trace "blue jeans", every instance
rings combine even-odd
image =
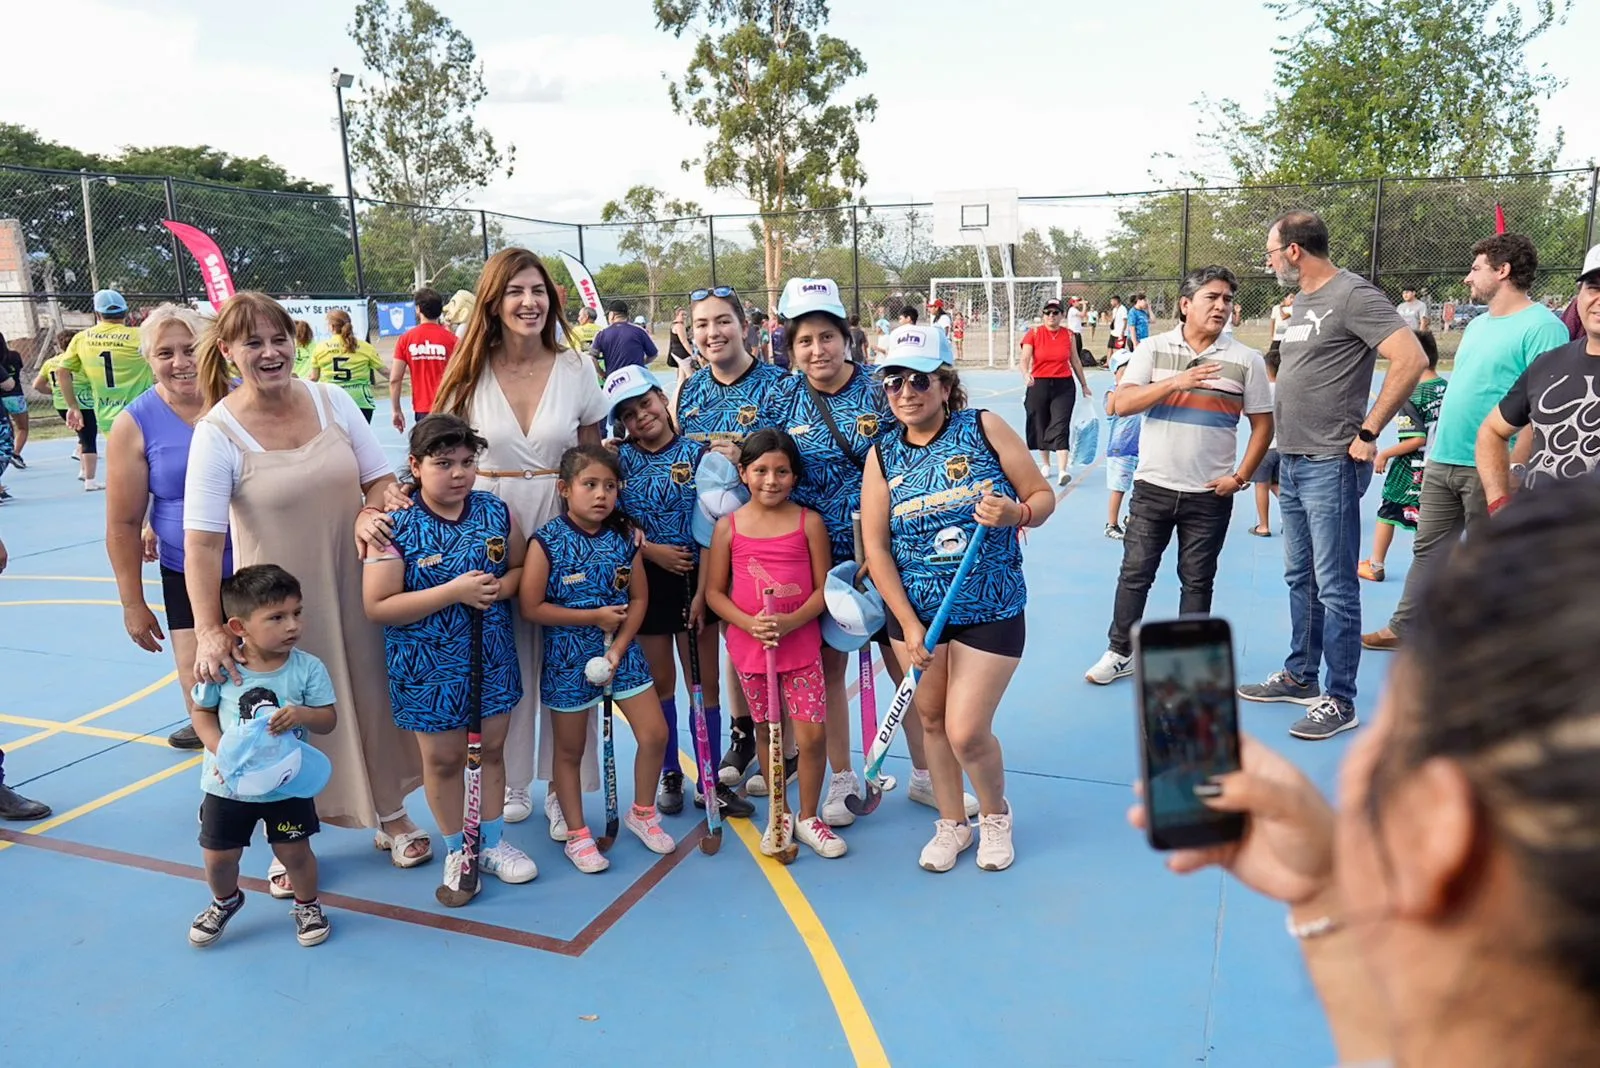
[[[1324,655],[1328,666],[1324,694],[1353,704],[1361,650],[1361,600],[1357,573],[1362,534],[1359,502],[1374,475],[1371,463],[1358,464],[1346,456],[1319,458],[1282,454],[1280,462],[1280,501],[1285,543],[1285,578],[1289,589],[1291,618],[1291,651],[1283,667],[1287,674],[1301,683],[1316,683]]]

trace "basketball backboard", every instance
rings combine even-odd
[[[1018,242],[1018,195],[1016,189],[991,189],[936,193],[934,201],[934,244],[942,246],[975,245],[1009,245]]]

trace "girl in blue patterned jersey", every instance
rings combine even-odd
[[[415,734],[421,751],[426,799],[447,845],[443,883],[458,890],[463,856],[463,774],[467,753],[466,725],[472,653],[471,612],[483,612],[480,691],[483,747],[482,870],[513,884],[534,880],[538,868],[520,849],[503,839],[504,745],[512,709],[522,698],[521,676],[513,635],[510,599],[517,595],[525,548],[524,537],[506,505],[492,494],[473,490],[478,456],[485,443],[463,419],[441,413],[418,422],[411,432],[408,465],[416,485],[414,507],[391,513],[392,541],[387,549],[369,551],[363,577],[363,597],[367,617],[384,625],[390,695],[396,725]]]
[[[644,538],[641,551],[649,603],[638,633],[665,717],[668,738],[656,804],[662,813],[673,816],[683,809],[683,778],[678,745],[677,662],[687,667],[691,634],[697,642],[713,768],[722,761],[718,631],[705,608],[704,571],[699,565],[701,553],[691,528],[696,505],[696,469],[707,451],[706,446],[674,432],[661,383],[644,367],[627,367],[608,375],[604,388],[616,423],[627,435],[617,448],[622,477],[618,508],[640,525]],[[719,782],[716,794],[725,816],[750,817],[755,807]],[[697,790],[696,807],[704,806],[703,795]]]
[[[709,363],[683,383],[676,397],[675,420],[681,433],[712,448],[737,465],[743,440],[763,426],[759,417],[765,397],[790,377],[783,369],[757,359],[745,349],[746,315],[743,303],[732,288],[723,286],[691,292],[690,315],[694,346]],[[732,788],[758,767],[753,723],[737,679],[730,666],[724,689],[730,714],[730,746],[719,770],[719,781]],[[766,790],[753,776],[748,792],[759,795]]]
[[[788,282],[779,301],[779,312],[788,325],[788,344],[800,373],[787,376],[766,398],[758,423],[784,431],[795,441],[804,464],[792,498],[817,512],[827,526],[832,565],[854,560],[854,514],[859,510],[863,467],[873,445],[896,426],[883,390],[868,370],[847,360],[849,332],[838,287],[832,279],[793,279]],[[827,752],[832,774],[820,817],[832,827],[849,826],[855,819],[845,800],[862,789],[853,767],[847,687],[853,657],[824,644],[822,656],[827,702]],[[923,750],[921,725],[912,718],[904,725],[914,770],[910,791],[912,799],[936,808]],[[885,634],[879,636],[886,661],[895,667]]]
[[[1004,795],[1003,755],[992,730],[994,714],[1024,650],[1026,590],[1017,528],[1041,525],[1054,509],[1055,497],[1016,432],[994,413],[968,408],[947,340],[938,329],[903,325],[891,335],[887,354],[880,362],[883,386],[900,427],[876,443],[866,465],[862,495],[863,534],[871,573],[889,611],[888,629],[901,662],[924,671],[916,697],[939,811],[935,836],[922,851],[919,864],[929,871],[947,871],[974,840],[961,797],[962,773],[970,778],[979,801],[979,868],[999,871],[1012,864],[1011,809]],[[979,523],[992,529],[957,598],[934,653],[924,649],[924,638]]]
[[[610,663],[612,696],[635,736],[637,748],[634,770],[635,799],[623,823],[655,853],[671,853],[676,844],[661,826],[655,799],[657,776],[669,736],[644,653],[635,639],[649,606],[646,583],[634,580],[642,568],[641,538],[630,519],[617,506],[622,471],[615,453],[596,445],[580,445],[564,452],[557,479],[564,512],[535,532],[528,548],[520,600],[523,616],[542,627],[543,661],[540,684],[541,701],[554,713],[555,755],[552,780],[568,831],[566,854],[580,871],[594,874],[609,867],[583,817],[580,775],[590,716],[602,695],[602,687],[587,680],[586,667],[592,658],[603,656]]]

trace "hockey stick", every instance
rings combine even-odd
[[[846,807],[857,816],[867,815],[874,811],[882,799],[882,791],[876,783],[888,751],[906,714],[910,711],[916,688],[922,675],[920,668],[912,667],[900,685],[875,736],[867,758],[867,794],[865,799],[853,794],[845,799]],[[988,528],[980,524],[976,528],[932,623],[925,633],[923,644],[928,653],[932,653],[953,609],[955,598],[973,566],[986,535]]]
[[[619,828],[618,796],[613,736],[613,697],[612,682],[616,673],[614,668],[603,687],[603,702],[602,725],[606,815],[605,834],[596,840],[597,848],[603,853],[609,850],[616,840]],[[613,635],[607,637],[607,649],[608,653],[614,639]]]
[[[870,636],[859,652],[859,682],[860,708],[864,753],[872,738],[876,735],[878,726],[875,690],[875,673],[872,656],[872,643]],[[860,573],[865,563],[865,553],[862,535],[861,514],[853,511],[854,556],[857,567],[856,588],[863,589]],[[886,792],[893,790],[897,784],[894,776],[880,776],[878,783],[880,790]]]
[[[462,907],[476,895],[480,878],[482,776],[482,696],[484,611],[468,607],[470,630],[467,753],[465,772],[465,804],[462,828],[463,854],[458,889],[441,884],[436,891],[436,899],[446,907]]]
[[[707,855],[716,854],[720,849],[723,831],[720,806],[716,793],[718,782],[712,762],[708,727],[703,695],[697,633],[688,624],[689,601],[685,601],[685,616],[689,653],[690,688],[695,749],[702,796],[705,803],[707,835],[700,840],[700,850]],[[687,574],[685,580],[686,592],[690,592]]]
[[[775,847],[774,857],[785,865],[791,864],[798,856],[798,846],[790,840],[786,829],[787,779],[784,756],[781,695],[780,691],[775,647],[770,646],[765,650],[768,687],[769,740],[768,757],[769,810],[768,834]],[[769,616],[774,614],[776,596],[771,588],[764,592],[764,611]]]

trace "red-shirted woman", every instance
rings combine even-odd
[[[1048,480],[1050,452],[1055,452],[1059,485],[1065,485],[1071,480],[1068,451],[1071,420],[1075,401],[1074,378],[1086,399],[1092,395],[1085,372],[1076,350],[1075,335],[1063,325],[1063,307],[1059,299],[1051,298],[1043,306],[1043,325],[1031,328],[1022,340],[1022,368],[1025,386],[1026,447],[1039,453],[1041,472]]]

